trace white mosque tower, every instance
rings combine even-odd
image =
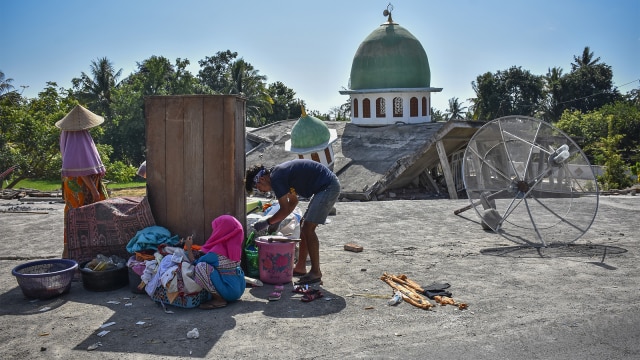
[[[341,90],[340,94],[350,96],[351,108],[351,123],[362,126],[381,126],[399,123],[412,124],[431,122],[431,92],[441,92],[443,88],[434,88],[430,86],[431,74],[427,54],[419,41],[407,30],[393,21],[391,15],[393,8],[390,3],[382,15],[388,16],[387,22],[383,23],[361,43],[353,59],[349,82],[350,90]]]

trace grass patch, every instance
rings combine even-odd
[[[121,189],[138,188],[142,188],[146,187],[146,181],[130,181],[132,182],[120,183],[111,182],[107,184],[107,188],[110,189]]]
[[[46,192],[51,191],[61,190],[61,180],[36,180],[26,179],[21,181],[13,188],[16,189],[24,188],[27,189],[33,189]],[[130,181],[132,182],[120,183],[114,183],[112,182],[107,184],[107,188],[113,190],[121,189],[140,188],[144,188],[146,185],[146,181]]]
[[[61,189],[61,180],[40,180],[24,179],[17,183],[13,188],[16,189],[24,188],[25,189],[33,189],[46,192],[49,191],[55,191]]]

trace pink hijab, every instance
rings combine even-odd
[[[88,130],[72,131],[66,131],[62,130],[60,138],[60,148],[62,159],[62,176],[74,177],[98,174],[105,174],[105,168],[101,160],[94,142]]]
[[[201,251],[205,253],[213,252],[219,255],[222,255],[234,261],[240,261],[242,252],[242,244],[244,240],[244,234],[242,225],[237,219],[229,215],[221,215],[212,221],[212,234],[205,244],[202,246]]]

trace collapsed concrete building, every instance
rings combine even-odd
[[[464,186],[461,176],[462,159],[465,147],[472,135],[483,124],[461,121],[450,121],[409,125],[397,124],[380,127],[363,127],[347,122],[324,122],[328,127],[336,130],[338,138],[333,147],[335,154],[333,170],[340,180],[342,187],[341,197],[354,200],[381,200],[389,197],[390,192],[399,196],[404,192],[409,192],[411,198],[442,197],[456,199],[464,194]],[[247,146],[246,161],[247,167],[257,164],[272,166],[285,161],[298,158],[297,154],[285,151],[285,142],[290,139],[290,130],[298,120],[285,120],[247,132]]]

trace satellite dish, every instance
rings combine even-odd
[[[453,213],[458,214],[473,207],[482,222],[483,229],[492,230],[514,242],[539,247],[545,247],[554,244],[568,244],[580,238],[590,227],[596,215],[599,200],[596,177],[588,160],[580,148],[562,131],[545,122],[531,117],[519,116],[507,116],[488,122],[475,133],[468,144],[463,159],[463,178],[470,205]]]

